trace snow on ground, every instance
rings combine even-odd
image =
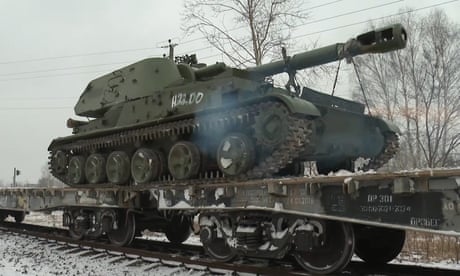
[[[93,256],[79,256],[75,254],[68,254],[59,250],[52,246],[41,243],[34,238],[14,235],[0,231],[0,276],[6,275],[10,276],[23,275],[106,275],[116,276],[143,275],[201,275],[202,272],[190,270],[184,267],[175,267],[159,266],[146,271],[146,266],[139,267],[133,266],[127,267],[126,265],[131,261],[124,261],[120,263],[111,261],[117,258],[103,255],[96,258]],[[416,256],[400,256],[391,263],[397,264],[412,265],[460,270],[460,265],[453,260],[449,260],[427,263],[422,260],[417,260]],[[28,214],[24,222],[34,224],[53,227],[61,227],[62,223],[62,212],[56,211],[50,214],[46,214],[35,212]],[[167,241],[166,237],[161,233],[145,231],[143,238],[161,241]],[[196,245],[201,244],[198,236],[192,235],[185,243]],[[354,256],[353,260],[360,260]]]
[[[127,260],[120,263],[112,261],[118,258],[114,256],[106,256],[102,254],[95,258],[96,255],[92,256],[79,256],[76,254],[68,254],[55,248],[54,246],[43,244],[34,238],[14,235],[0,231],[0,276],[33,275],[86,275],[90,276],[103,275],[117,276],[144,275],[153,275],[157,276],[168,275],[202,275],[203,272],[193,270],[182,267],[175,267],[159,266],[145,271],[150,265],[143,265],[142,267],[130,266],[125,266],[132,261]],[[53,227],[62,227],[62,211],[56,211],[49,214],[45,214],[36,212],[32,212],[26,216],[24,222],[27,223]],[[143,238],[161,241],[167,241],[166,237],[162,233],[146,232]],[[201,244],[198,236],[193,235],[185,243],[197,245]],[[14,221],[11,217],[6,220]]]
[[[17,275],[54,275],[109,275],[113,276],[146,275],[164,276],[169,275],[201,275],[202,272],[188,269],[184,267],[173,267],[161,266],[146,270],[151,265],[133,266],[126,266],[134,260],[125,260],[121,262],[115,261],[119,258],[115,256],[108,256],[103,253],[90,256],[80,255],[59,250],[55,247],[48,244],[43,244],[36,239],[30,237],[18,236],[10,233],[0,232],[0,239],[3,241],[0,244],[0,275],[16,276]]]

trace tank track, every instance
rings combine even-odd
[[[59,174],[54,171],[51,164],[54,153],[59,150],[76,154],[95,152],[102,149],[108,149],[131,144],[133,145],[182,134],[189,135],[193,133],[203,133],[219,129],[236,128],[250,126],[255,123],[255,119],[262,104],[264,108],[276,108],[277,102],[265,102],[218,113],[213,113],[192,118],[162,124],[124,131],[117,133],[94,138],[82,139],[65,143],[58,141],[53,142],[49,147],[50,157],[50,170],[53,176],[67,184],[67,174]],[[289,124],[287,133],[284,140],[274,149],[272,153],[243,175],[230,178],[237,180],[245,180],[272,176],[289,164],[300,155],[302,149],[306,147],[310,142],[310,138],[312,131],[313,123],[310,119],[299,117],[289,114],[285,122]],[[164,183],[173,184],[185,181],[175,181],[169,176],[162,179],[151,183]],[[205,174],[199,178],[208,178],[208,174]],[[187,182],[194,182],[198,179],[191,179]],[[88,187],[90,184],[82,184],[82,186]],[[211,178],[215,178],[211,172]]]
[[[383,166],[385,164],[391,159],[393,158],[395,154],[399,151],[399,136],[395,133],[391,132],[387,132],[389,133],[384,134],[384,147],[380,153],[379,155],[374,158],[371,158],[367,164],[363,166],[362,170],[366,171],[371,170],[376,170]]]

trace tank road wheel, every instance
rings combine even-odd
[[[113,151],[108,157],[106,163],[106,170],[107,178],[110,183],[117,184],[124,184],[129,180],[130,176],[130,159],[127,153],[123,151]]]
[[[126,246],[130,244],[133,240],[135,236],[136,230],[136,223],[134,214],[130,212],[127,213],[124,209],[118,212],[117,225],[117,229],[113,229],[107,233],[108,238],[111,243],[117,246]]]
[[[136,183],[143,184],[156,179],[164,173],[164,169],[165,159],[161,152],[145,148],[139,148],[133,155],[131,161],[131,173],[133,178]]]
[[[94,184],[102,182],[106,179],[106,175],[105,160],[104,156],[101,154],[91,154],[87,159],[85,165],[85,171],[86,179],[87,179],[89,183]]]
[[[217,161],[219,169],[226,175],[235,176],[239,175],[245,172],[253,166],[255,158],[255,148],[253,143],[249,137],[244,134],[240,133],[233,133],[224,137],[219,146],[217,150]]]
[[[297,261],[304,269],[313,274],[328,274],[342,270],[349,262],[354,252],[354,238],[353,229],[350,224],[336,221],[325,221],[324,226],[324,233],[320,234],[320,244],[315,247],[310,251],[304,252],[296,250],[292,253]]]
[[[193,178],[198,174],[200,166],[201,159],[199,150],[197,146],[190,142],[181,141],[174,144],[169,153],[168,158],[168,165],[169,171],[174,178],[180,180]]]
[[[391,261],[398,256],[404,246],[405,238],[405,230],[387,228],[368,226],[360,225],[356,225],[355,228],[356,243],[355,254],[367,263],[374,264],[384,264]]]
[[[53,155],[51,161],[51,168],[55,173],[60,174],[64,174],[66,171],[67,166],[67,162],[68,158],[66,153],[60,150],[57,150]]]
[[[259,113],[256,117],[254,127],[255,132],[255,136],[260,144],[264,145],[266,147],[271,148],[275,147],[284,141],[284,140],[288,134],[288,125],[287,120],[289,112],[283,104],[279,103],[269,103],[271,102],[262,104],[261,109]]]
[[[190,217],[177,215],[176,217],[175,215],[167,225],[165,229],[165,234],[168,240],[172,243],[176,244],[180,244],[182,243],[189,238],[192,231],[191,226],[191,221]]]
[[[85,182],[85,174],[84,170],[85,164],[85,158],[82,156],[72,156],[69,162],[68,171],[68,182],[74,185],[81,184]]]

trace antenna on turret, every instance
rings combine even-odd
[[[171,60],[174,60],[174,47],[178,46],[178,44],[176,43],[172,43],[172,40],[170,39],[168,39],[168,45],[164,46],[161,46],[161,48],[169,48],[169,57],[167,57]],[[164,56],[165,58],[165,55]]]

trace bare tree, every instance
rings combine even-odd
[[[371,113],[382,116],[398,124],[402,131],[401,142],[401,151],[396,161],[399,168],[435,167],[452,166],[457,160],[460,147],[460,54],[460,27],[448,19],[444,12],[436,10],[424,17],[416,17],[412,12],[393,20],[397,22],[402,22],[405,26],[409,35],[408,45],[406,49],[389,54],[381,55],[373,55],[357,58],[356,60],[368,100]],[[355,93],[355,97],[359,97],[359,93]]]
[[[64,186],[64,184],[53,176],[51,174],[48,167],[48,163],[41,167],[43,168],[41,170],[42,174],[39,180],[37,185],[43,187],[60,187]]]
[[[252,64],[259,65],[263,63],[265,59],[274,55],[279,56],[281,46],[287,43],[291,36],[291,31],[293,27],[303,21],[306,17],[306,13],[299,9],[299,2],[294,0],[186,0],[184,6],[184,32],[189,33],[199,32],[207,39],[209,43],[225,55],[235,66],[239,66]]]

